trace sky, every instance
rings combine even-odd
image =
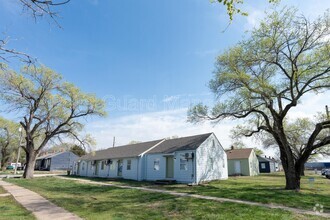
[[[267,0],[245,1],[244,9],[250,16],[236,16],[231,24],[223,6],[206,0],[129,0],[125,1],[109,0],[72,0],[67,4],[58,8],[60,28],[47,18],[41,18],[35,21],[32,17],[23,11],[17,0],[0,0],[0,31],[10,37],[9,47],[25,52],[37,58],[39,62],[62,74],[65,80],[72,82],[86,92],[95,94],[106,101],[108,116],[104,118],[94,118],[87,121],[86,132],[91,133],[97,143],[96,150],[112,146],[113,137],[116,136],[116,145],[126,144],[132,140],[144,141],[173,136],[184,136],[210,132],[214,132],[224,147],[229,148],[232,142],[229,130],[240,122],[236,121],[226,121],[216,124],[205,123],[197,125],[187,123],[187,110],[191,105],[201,102],[209,104],[214,102],[214,96],[206,86],[213,75],[215,61],[217,56],[247,36],[246,32],[258,24],[264,15],[264,11],[271,7]],[[307,17],[314,18],[330,7],[330,1],[318,0],[282,0],[282,5],[296,6]],[[310,117],[318,111],[323,111],[330,93],[309,96],[304,99],[302,107],[294,110],[292,117],[299,115]],[[247,143],[249,147],[261,146],[248,138]],[[20,65],[12,61],[11,68],[19,69]]]

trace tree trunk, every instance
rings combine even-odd
[[[31,150],[31,152],[26,152],[26,166],[24,171],[23,178],[29,179],[33,178],[35,165],[37,154],[35,150]]]
[[[296,173],[294,169],[293,168],[293,172],[291,169],[287,171],[285,171],[286,181],[286,185],[285,189],[290,190],[294,190],[299,191],[300,189],[300,173]]]
[[[283,168],[285,173],[286,183],[285,189],[290,190],[294,190],[299,191],[300,189],[300,170],[297,170],[293,160],[289,160],[286,155],[282,155],[281,158]]]
[[[7,162],[9,161],[8,152],[7,154],[7,150],[4,146],[1,150],[2,158],[1,156],[1,161],[2,171],[5,171],[7,167]]]
[[[300,176],[305,176],[305,171],[304,173],[305,169],[305,166],[303,165],[302,169],[300,171]]]

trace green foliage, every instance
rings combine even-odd
[[[11,158],[14,159],[13,155],[15,155],[15,151],[18,149],[19,145],[19,139],[20,134],[18,128],[19,130],[19,124],[13,122],[2,117],[0,117],[0,156],[1,160],[0,167],[1,169],[1,165],[4,170],[8,162],[9,162]]]
[[[257,134],[261,135],[266,134],[271,136],[279,148],[282,162],[288,178],[287,184],[290,184],[289,177],[292,181],[288,189],[294,189],[299,188],[299,174],[304,164],[312,154],[330,144],[330,139],[329,135],[324,136],[326,129],[330,128],[330,121],[326,119],[317,123],[312,126],[304,120],[298,121],[296,126],[308,128],[305,134],[305,144],[299,152],[302,152],[299,156],[294,152],[296,145],[292,139],[296,139],[297,134],[290,132],[285,124],[288,120],[288,112],[301,103],[302,97],[309,93],[321,93],[329,90],[330,86],[330,12],[326,11],[324,15],[313,21],[297,14],[297,10],[293,8],[286,8],[269,13],[259,27],[254,28],[250,33],[250,37],[242,41],[219,56],[216,63],[216,70],[213,78],[210,82],[210,89],[217,97],[217,102],[212,109],[202,104],[192,107],[188,112],[188,121],[197,122],[207,119],[216,121],[224,119],[245,119],[245,124],[238,129],[241,134],[248,137]]]
[[[29,161],[27,168],[34,166],[32,161],[35,160],[35,156],[51,141],[55,142],[64,138],[76,140],[81,144],[85,144],[85,138],[80,137],[80,133],[84,126],[83,120],[91,116],[105,116],[105,102],[94,95],[85,93],[71,83],[64,81],[61,75],[50,69],[44,66],[37,67],[33,66],[27,66],[22,69],[20,73],[6,70],[0,71],[0,98],[9,110],[17,113],[20,118],[20,123],[24,130],[25,144],[24,149],[29,157],[33,156]],[[25,169],[27,171],[34,169]]]
[[[86,154],[86,152],[84,148],[80,146],[76,145],[75,145],[71,147],[70,151],[75,154],[79,156],[80,157]]]
[[[221,4],[223,4],[224,7],[226,7],[227,13],[231,21],[233,20],[235,14],[239,14],[243,16],[247,16],[249,14],[246,12],[242,11],[242,9],[238,6],[244,4],[244,0],[211,0],[211,2],[215,2],[216,1]],[[269,3],[274,4],[278,3],[281,1],[279,0],[268,0]]]

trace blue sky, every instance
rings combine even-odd
[[[92,133],[98,143],[97,148],[111,147],[112,136],[116,136],[119,144],[124,144],[131,140],[147,140],[176,135],[180,136],[212,131],[216,133],[225,147],[230,146],[229,130],[236,123],[228,121],[214,127],[212,124],[194,125],[186,123],[186,111],[190,104],[202,101],[210,103],[214,100],[206,85],[211,78],[216,56],[242,39],[246,31],[257,25],[263,15],[263,11],[269,7],[268,0],[258,1],[246,1],[245,10],[250,13],[248,17],[236,16],[232,24],[227,28],[229,20],[225,10],[221,5],[205,0],[141,0],[137,1],[73,0],[68,4],[58,9],[60,17],[58,21],[63,28],[58,28],[55,24],[44,18],[35,21],[21,10],[16,1],[0,0],[0,31],[6,33],[11,39],[9,46],[28,53],[35,57],[42,63],[61,73],[65,79],[77,85],[84,91],[94,93],[107,101],[109,116],[105,119],[90,120],[87,126],[87,132]],[[318,0],[297,1],[299,0],[282,0],[282,4],[293,5],[308,17],[314,17],[330,7],[330,1]],[[317,106],[325,104],[322,96]],[[20,68],[13,62],[13,68]],[[300,114],[313,114],[305,111]]]

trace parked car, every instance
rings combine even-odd
[[[328,169],[325,173],[326,178],[330,179],[330,170]]]
[[[325,175],[326,172],[330,170],[328,169],[322,169],[321,171],[321,175]]]
[[[14,168],[14,166],[10,165],[9,165],[5,168],[8,170],[13,170]]]

